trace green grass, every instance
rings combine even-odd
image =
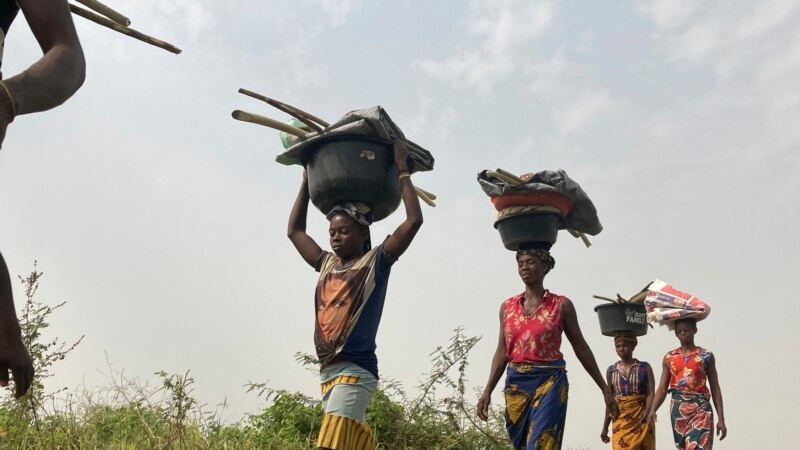
[[[253,382],[246,386],[249,392],[266,400],[267,408],[233,423],[224,422],[219,411],[208,412],[194,396],[194,379],[188,371],[183,374],[155,373],[160,384],[153,386],[110,369],[110,385],[90,391],[62,391],[46,393],[45,382],[52,374],[58,362],[66,358],[80,342],[82,337],[69,344],[60,339],[44,340],[41,332],[50,325],[52,314],[64,306],[64,302],[49,306],[35,298],[43,274],[35,269],[28,277],[20,279],[25,288],[26,298],[19,316],[24,341],[33,359],[37,371],[30,392],[19,401],[13,400],[10,387],[0,403],[0,449],[270,449],[289,450],[313,449],[323,416],[319,399]],[[467,381],[465,377],[469,353],[480,338],[464,336],[461,329],[457,329],[447,346],[438,347],[431,354],[431,370],[416,388],[414,397],[409,397],[400,383],[384,379],[376,391],[368,408],[366,420],[375,433],[381,449],[455,450],[510,449],[499,412],[487,423],[476,421],[472,395],[466,395]],[[317,364],[310,355],[298,355],[298,363],[309,367]]]
[[[75,449],[313,449],[322,417],[320,400],[295,392],[270,389],[262,385],[250,386],[252,390],[268,399],[268,405],[263,411],[246,417],[235,423],[223,423],[216,412],[206,412],[193,397],[192,388],[195,381],[188,373],[181,375],[158,373],[162,381],[161,386],[148,388],[117,373],[111,386],[92,392],[77,392],[63,391],[49,398],[49,407],[41,407],[35,398],[38,392],[33,392],[18,402],[7,396],[0,407],[0,448],[29,449],[51,448]],[[398,383],[383,383],[374,395],[367,412],[367,420],[380,443],[379,448],[392,449],[475,449],[508,448],[500,416],[487,424],[473,422],[473,405],[466,402],[458,392],[458,381],[438,372],[434,385],[427,384],[427,395],[408,400]],[[455,382],[455,391],[445,388],[448,382]]]

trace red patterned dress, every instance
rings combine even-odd
[[[688,450],[711,450],[713,445],[713,412],[710,400],[710,392],[706,384],[707,369],[709,361],[713,358],[712,352],[697,346],[693,351],[685,355],[678,348],[666,354],[664,358],[664,364],[669,368],[671,376],[669,390],[672,395],[670,406],[673,435],[677,448]]]
[[[508,361],[504,394],[506,405],[506,428],[514,450],[560,449],[565,425],[568,394],[568,381],[560,348],[563,329],[562,310],[566,298],[545,290],[541,303],[532,314],[526,315],[522,307],[524,294],[515,295],[504,302],[502,308],[503,327]]]

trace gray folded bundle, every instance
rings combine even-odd
[[[573,207],[570,213],[564,218],[561,229],[570,229],[592,235],[598,235],[603,228],[599,220],[594,204],[578,183],[571,179],[564,170],[554,170],[546,170],[538,172],[527,178],[523,184],[513,185],[499,178],[487,175],[488,171],[484,170],[478,174],[478,181],[485,193],[491,197],[495,197],[511,193],[550,192],[559,192],[572,200]]]
[[[411,172],[424,171],[429,171],[433,169],[434,159],[430,152],[418,145],[406,139],[403,133],[382,107],[377,106],[365,109],[353,111],[346,114],[340,119],[320,132],[311,132],[302,137],[290,136],[287,140],[290,145],[286,151],[275,158],[277,162],[286,165],[302,164],[302,156],[305,150],[322,140],[333,137],[351,135],[366,136],[390,142],[394,139],[402,140],[407,144],[409,156],[413,163],[408,167]]]

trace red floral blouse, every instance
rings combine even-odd
[[[669,369],[671,374],[670,383],[670,390],[673,390],[688,394],[701,394],[706,396],[710,396],[709,390],[706,384],[707,367],[708,363],[712,356],[711,352],[698,346],[696,349],[684,357],[680,348],[678,348],[667,353],[664,358],[664,363]]]
[[[522,304],[525,294],[520,294],[507,299],[503,304],[502,314],[503,320],[503,332],[505,337],[507,361],[513,363],[535,362],[548,363],[564,358],[560,350],[562,332],[564,327],[561,315],[563,304],[566,298],[546,290],[542,302],[530,317],[524,314]]]

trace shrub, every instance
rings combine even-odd
[[[42,331],[48,327],[53,313],[63,306],[64,301],[51,307],[35,299],[42,274],[35,269],[27,278],[20,278],[25,287],[26,297],[20,316],[23,338],[33,359],[37,372],[30,392],[19,403],[8,396],[0,402],[0,448],[36,449],[41,448],[79,449],[86,448],[147,449],[244,449],[313,450],[322,419],[321,401],[301,393],[271,388],[266,383],[249,383],[244,387],[267,401],[267,406],[260,412],[234,423],[224,424],[218,413],[205,411],[193,394],[194,379],[187,370],[183,375],[156,372],[160,383],[154,387],[109,368],[110,386],[91,391],[73,392],[65,389],[45,394],[44,380],[52,375],[53,364],[64,359],[80,343],[83,336],[68,346],[59,339],[44,340]],[[382,380],[368,407],[367,420],[374,431],[381,449],[467,450],[509,448],[502,424],[502,414],[497,411],[488,423],[476,422],[472,400],[477,394],[468,395],[466,372],[469,353],[480,338],[465,336],[459,327],[447,346],[437,347],[431,354],[431,369],[416,388],[417,395],[410,399],[401,383],[388,379]],[[315,371],[317,362],[313,356],[298,354],[297,362]]]

